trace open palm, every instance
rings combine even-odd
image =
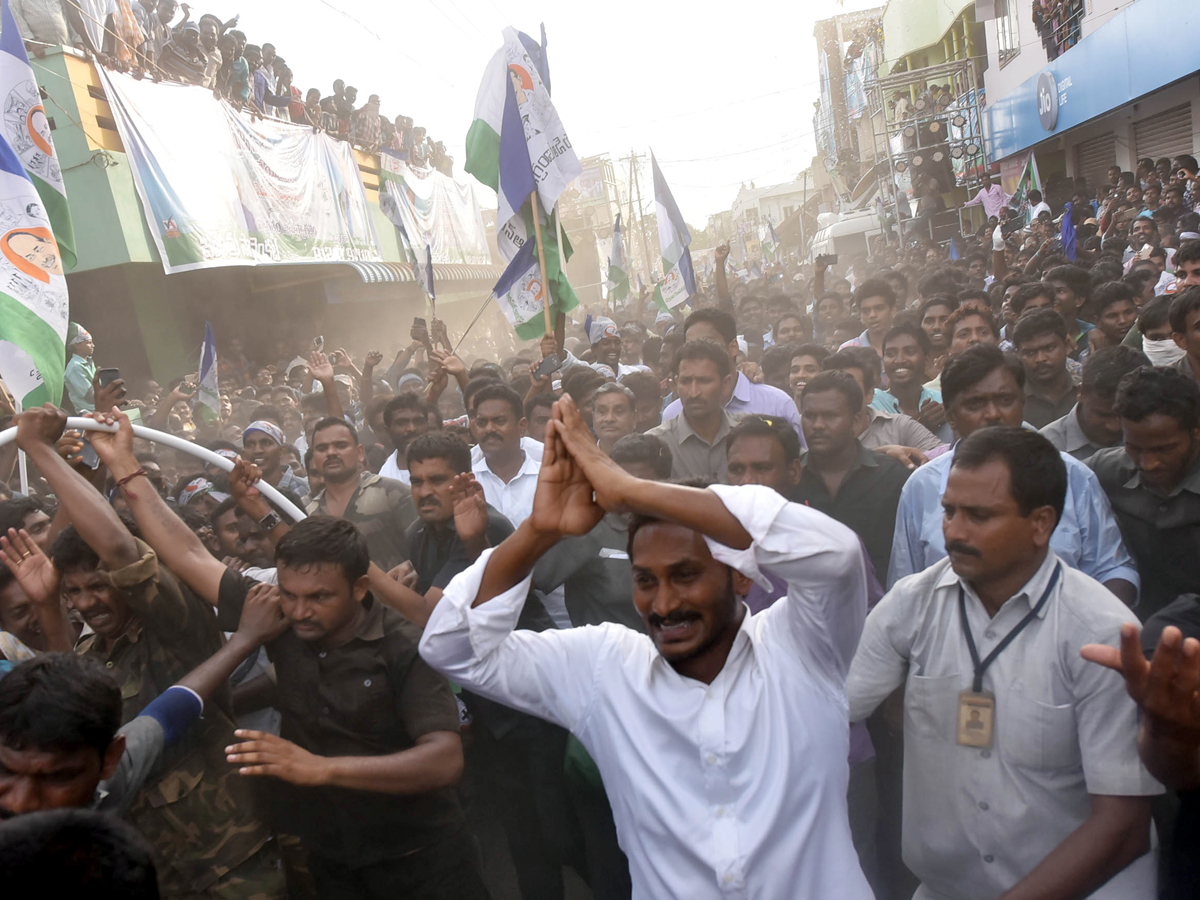
[[[39,603],[53,600],[59,596],[59,575],[50,560],[24,530],[9,529],[8,535],[0,537],[0,556],[29,598]]]

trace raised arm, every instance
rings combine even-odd
[[[139,527],[143,538],[155,551],[161,562],[183,580],[212,605],[217,605],[220,582],[226,567],[209,553],[200,540],[168,506],[146,479],[133,452],[133,432],[128,417],[114,409],[108,414],[95,413],[92,417],[106,424],[117,424],[119,429],[117,433],[92,432],[93,446],[103,462],[107,465]]]
[[[345,415],[336,387],[334,370],[326,354],[318,350],[313,350],[310,356],[309,372],[312,378],[321,383],[329,417],[342,419]]]
[[[715,260],[715,270],[714,277],[717,295],[720,302],[726,305],[732,305],[732,300],[727,281],[726,264],[730,251],[729,242],[724,242],[717,247],[714,254]]]
[[[106,499],[59,455],[56,445],[66,423],[66,413],[50,404],[29,410],[17,417],[17,442],[51,485],[62,507],[83,539],[96,553],[107,569],[116,570],[132,564],[140,558],[135,541]]]

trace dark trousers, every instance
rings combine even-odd
[[[523,900],[564,900],[563,864],[571,864],[579,871],[584,871],[578,827],[568,805],[563,768],[567,732],[542,720],[507,710],[509,714],[520,718],[519,726],[498,738],[476,720],[467,766],[475,769],[479,791],[489,794],[492,807],[498,809]]]
[[[472,836],[463,828],[429,846],[401,858],[389,859],[363,866],[351,867],[315,853],[309,854],[308,863],[321,900],[451,900],[491,900],[482,879]]]

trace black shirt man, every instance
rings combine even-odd
[[[895,524],[895,514],[909,470],[896,460],[863,447],[855,435],[863,410],[863,394],[854,378],[845,372],[830,370],[819,374],[806,385],[801,394],[802,423],[808,449],[794,498],[828,515],[854,530],[863,541],[879,579],[886,582]]]

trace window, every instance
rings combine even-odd
[[[1020,53],[1018,22],[1016,12],[1017,0],[998,0],[996,21],[997,29],[997,42],[999,53],[999,63],[1002,68]]]
[[[794,206],[787,205],[783,207],[783,218],[785,219],[791,215],[794,210]]]

